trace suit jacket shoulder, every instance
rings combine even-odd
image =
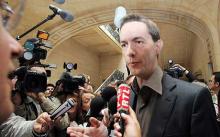
[[[164,74],[162,81],[163,89],[163,93],[161,97],[159,97],[154,110],[150,124],[148,137],[165,137],[167,136],[174,137],[219,137],[219,133],[217,123],[215,116],[215,113],[210,94],[207,88],[202,87],[194,84],[173,78],[166,74]]]

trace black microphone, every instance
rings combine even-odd
[[[51,4],[50,6],[49,4],[49,8],[56,14],[60,15],[60,16],[64,21],[69,22],[73,21],[74,18],[72,14],[55,6]]]
[[[102,98],[107,102],[109,102],[110,99],[115,95],[117,95],[117,92],[115,88],[110,86],[105,87],[103,90],[102,90],[100,94],[101,94]]]
[[[65,0],[52,0],[55,2],[59,4],[61,4],[65,3]]]
[[[117,111],[117,95],[113,96],[109,101],[108,106],[109,113],[110,115],[114,115]]]
[[[109,118],[110,124],[108,128],[109,132],[110,133],[113,128],[114,130],[114,117],[113,116],[116,112],[117,114],[117,95],[114,96],[109,100],[108,107]]]
[[[52,113],[50,117],[51,119],[55,119],[59,117],[60,116],[61,116],[73,107],[75,104],[74,100],[70,98],[71,99],[69,99],[60,106]]]
[[[101,110],[105,107],[106,103],[103,99],[103,98],[99,96],[95,96],[97,97],[93,98],[90,104],[90,108],[87,114],[86,115],[86,120],[88,123],[87,127],[89,127],[91,125],[89,121],[90,116],[91,117],[94,117],[98,119],[98,120],[102,120],[103,116],[101,113]]]
[[[93,98],[90,104],[90,108],[86,116],[89,117],[99,117],[103,115],[100,113],[103,108],[105,107],[106,103],[103,99],[103,98],[99,96],[95,96],[97,97]]]

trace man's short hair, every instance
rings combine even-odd
[[[220,85],[220,72],[215,72],[212,74],[216,77],[214,78],[215,82],[219,82]]]
[[[159,29],[155,23],[151,20],[147,18],[144,16],[139,15],[135,14],[132,14],[128,15],[123,18],[122,17],[120,28],[121,29],[123,25],[129,22],[138,21],[136,22],[141,22],[145,23],[148,29],[149,33],[151,36],[154,42],[157,42],[160,38],[160,34]]]
[[[47,87],[51,87],[55,88],[55,85],[51,83],[49,83],[48,82]]]

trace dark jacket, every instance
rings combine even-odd
[[[220,137],[219,130],[217,124],[214,107],[213,108],[212,99],[210,93],[207,89],[197,85],[173,78],[164,73],[162,81],[163,91],[162,96],[158,98],[154,108],[151,120],[148,131],[147,137]],[[135,107],[135,97],[132,97],[133,103]],[[136,88],[135,86],[131,89],[135,90]],[[133,85],[138,85],[135,83],[135,79]],[[145,129],[140,129],[143,130]]]

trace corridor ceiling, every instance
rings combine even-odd
[[[62,46],[61,43],[70,38],[75,42],[92,50],[98,54],[121,54],[120,48],[116,46],[114,42],[107,38],[104,33],[100,32],[97,26],[108,23],[112,25],[114,18],[114,11],[116,7],[123,6],[126,8],[128,13],[142,13],[157,22],[161,32],[161,36],[164,41],[164,47],[163,52],[160,58],[160,62],[162,66],[166,66],[168,59],[172,59],[176,62],[190,68],[190,59],[192,56],[193,50],[192,46],[196,39],[201,39],[201,42],[209,40],[209,36],[206,24],[211,24],[209,23],[217,24],[218,0],[66,0],[65,4],[60,5],[55,3],[51,0],[27,0],[26,6],[22,20],[18,28],[14,31],[13,35],[16,36],[22,33],[26,30],[32,27],[44,19],[53,12],[48,7],[50,3],[60,8],[70,11],[74,16],[75,20],[71,23],[67,23],[61,20],[58,16],[38,28],[39,29],[47,31],[51,34],[51,41],[55,46],[50,52],[56,51],[56,46]],[[35,37],[37,32],[36,30],[19,40],[22,44],[27,38]]]

